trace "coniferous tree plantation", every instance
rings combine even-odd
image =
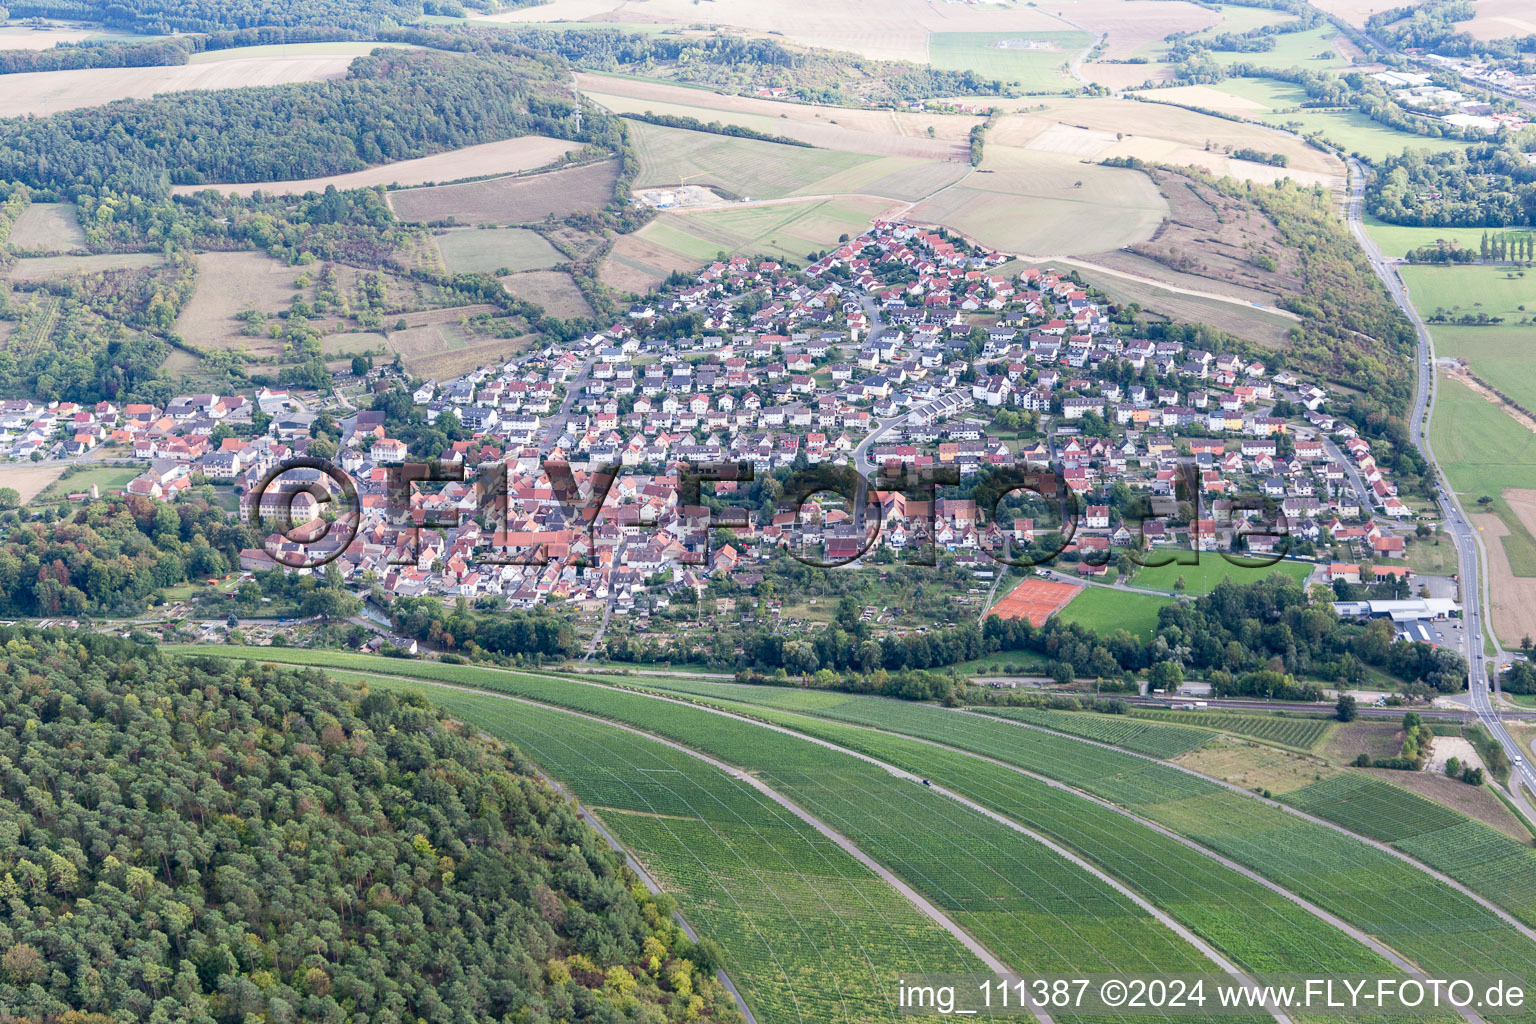
[[[713,977],[712,944],[694,945],[671,920],[671,898],[652,898],[570,805],[535,774],[520,753],[474,738],[419,697],[345,688],[315,672],[206,660],[177,660],[114,638],[9,629],[0,632],[0,789],[0,1016],[9,1021],[368,1022],[740,1021],[737,1011]]]

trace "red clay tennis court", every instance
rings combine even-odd
[[[996,614],[1005,619],[1027,618],[1035,626],[1041,626],[1050,615],[1058,611],[1068,603],[1084,588],[1076,585],[1032,578],[1022,582],[990,609],[988,614]]]

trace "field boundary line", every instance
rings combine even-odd
[[[846,838],[753,775],[669,739],[628,724],[493,690],[375,672],[393,678],[467,692],[488,693],[526,705],[554,708],[585,719],[614,726],[689,754],[753,786],[804,820],[893,885],[928,916],[946,928],[993,969],[1006,974],[1010,970],[924,898]],[[1163,925],[1224,972],[1250,989],[1257,983],[1212,946],[1167,913],[1072,850],[959,793],[931,783],[927,787],[971,810],[1029,839],[1122,895],[1154,920]],[[891,776],[921,784],[922,777],[866,754],[844,748],[832,742],[731,711],[656,693],[620,690],[661,702],[693,708],[800,740],[880,768]],[[519,673],[495,669],[490,670],[603,689],[621,689],[607,684],[530,672]],[[1278,1021],[1290,1024],[1290,1018],[1271,1006],[1271,1015]],[[1047,1014],[1035,1011],[1042,1024],[1052,1024]],[[324,670],[327,666],[310,666]]]
[[[366,669],[330,669],[326,666],[307,666],[324,671],[359,671],[408,683],[476,694],[485,694],[527,706],[550,710],[614,728],[662,745],[699,760],[758,791],[813,828],[898,891],[917,909],[951,934],[992,970],[1000,974],[1012,973],[1009,968],[944,913],[843,835],[752,774],[678,742],[623,722],[499,691]],[[605,685],[544,675],[546,681],[574,682],[578,685],[600,687]],[[1036,1013],[1042,1024],[1053,1024],[1048,1014]],[[784,733],[803,739],[811,739],[786,729]],[[740,719],[754,725],[762,725],[747,719]]]
[[[1237,785],[1179,764],[1099,741],[1055,730],[1029,722],[960,709],[946,709],[961,714],[985,718],[1075,741],[1168,767],[1312,823],[1323,826],[1391,855],[1468,897],[1515,929],[1531,942],[1536,942],[1536,931],[1518,920],[1502,907],[1457,880],[1387,844],[1353,831],[1343,826],[1272,799],[1260,796]]]
[[[1418,971],[1416,965],[1378,940],[1271,880],[1227,857],[1109,800],[1076,788],[1069,784],[983,754],[948,745],[939,741],[872,726],[775,708],[775,713],[822,722],[828,722],[871,733],[914,742],[977,760],[1031,779],[1054,789],[1088,801],[1164,836],[1269,889],[1373,951],[1406,972]]]
[[[612,850],[622,855],[629,866],[640,878],[642,882],[653,895],[663,893],[663,889],[638,857],[624,846],[590,810],[562,783],[537,768],[534,774],[576,805],[578,816],[586,820],[608,844]],[[759,1024],[750,1007],[726,971],[722,967],[717,969],[720,981],[729,991],[748,1024]],[[700,940],[698,934],[680,910],[674,911],[674,917],[689,939],[696,943]]]

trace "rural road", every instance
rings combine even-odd
[[[1468,624],[1469,688],[1472,708],[1484,726],[1497,739],[1514,766],[1511,775],[1510,794],[1527,818],[1536,815],[1521,786],[1536,795],[1536,773],[1515,738],[1507,731],[1492,698],[1497,689],[1497,671],[1504,654],[1486,613],[1491,604],[1489,577],[1481,568],[1487,563],[1487,554],[1478,531],[1471,525],[1442,466],[1436,458],[1426,426],[1432,416],[1436,394],[1433,384],[1434,344],[1429,329],[1410,300],[1405,283],[1364,228],[1362,217],[1368,172],[1358,159],[1347,157],[1351,183],[1345,209],[1348,226],[1392,298],[1413,325],[1417,336],[1415,401],[1409,420],[1410,439],[1422,452],[1435,471],[1435,498],[1442,511],[1443,522],[1455,541],[1458,554],[1464,619]],[[1485,636],[1495,652],[1490,658],[1481,639]]]

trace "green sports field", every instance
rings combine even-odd
[[[1199,564],[1193,565],[1168,565],[1138,569],[1130,584],[1141,588],[1163,591],[1175,591],[1175,583],[1182,577],[1185,583],[1182,593],[1192,596],[1199,596],[1207,593],[1225,579],[1242,584],[1251,583],[1277,573],[1285,575],[1299,583],[1304,581],[1314,568],[1313,563],[1284,560],[1266,568],[1248,568],[1230,563],[1218,553],[1201,553]]]
[[[1151,638],[1157,626],[1159,609],[1172,603],[1173,599],[1116,590],[1107,587],[1089,586],[1056,615],[1063,621],[1078,623],[1107,636],[1120,628],[1145,639]]]

